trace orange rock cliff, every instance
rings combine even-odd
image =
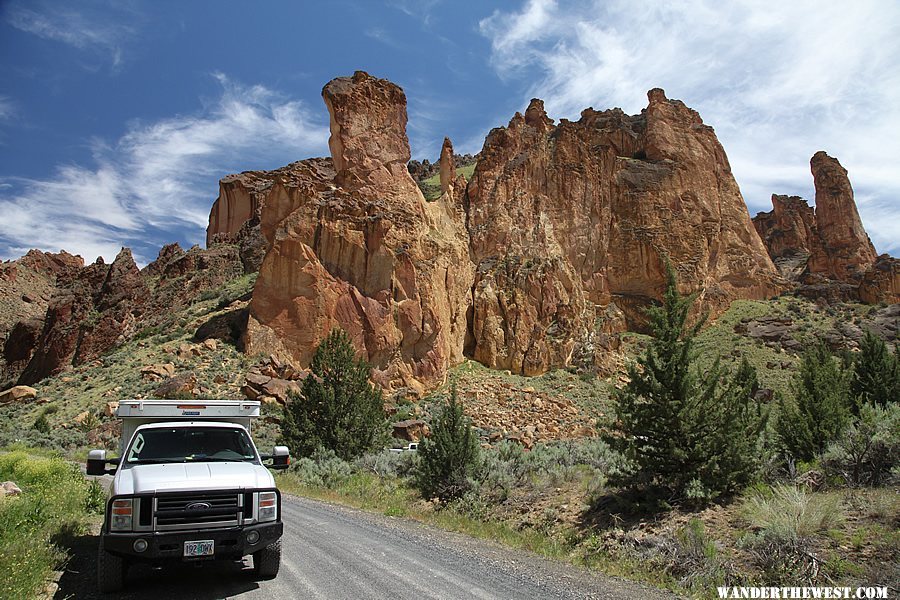
[[[576,357],[603,366],[606,355],[616,347],[615,333],[643,325],[642,308],[660,297],[665,283],[665,256],[676,266],[683,291],[700,291],[700,307],[719,313],[737,298],[766,298],[787,289],[754,227],[715,132],[694,111],[657,88],[649,93],[649,105],[640,115],[586,109],[578,122],[553,123],[538,100],[488,135],[470,182],[454,174],[451,140],[444,141],[440,163],[441,197],[427,202],[405,168],[411,155],[406,134],[406,97],[396,84],[359,72],[330,82],[322,92],[330,117],[332,159],[309,159],[275,171],[226,177],[211,215],[207,239],[236,238],[243,224],[221,215],[257,218],[267,247],[251,302],[246,349],[306,364],[319,341],[335,326],[348,330],[361,354],[374,366],[373,378],[387,388],[420,392],[443,381],[448,368],[468,356],[490,366],[530,375],[570,364]]]

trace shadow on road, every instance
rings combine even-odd
[[[58,582],[59,588],[54,599],[107,599],[111,598],[136,600],[145,599],[159,600],[186,599],[210,600],[233,597],[260,588],[251,578],[252,570],[249,559],[242,562],[221,561],[174,565],[158,571],[146,565],[134,565],[129,569],[124,591],[116,594],[101,594],[98,590],[96,580],[96,559],[99,540],[98,536],[79,536],[70,541],[71,558]]]

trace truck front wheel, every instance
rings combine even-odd
[[[257,579],[272,579],[277,576],[280,566],[282,542],[279,540],[252,554],[253,556],[254,574]]]
[[[104,550],[101,543],[98,549],[97,571],[98,577],[98,586],[101,592],[106,593],[121,591],[123,587],[127,568],[127,564],[125,560]]]

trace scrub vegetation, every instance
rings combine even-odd
[[[102,513],[105,499],[99,484],[87,482],[76,465],[71,464],[55,454],[38,454],[37,450],[13,449],[0,455],[0,480],[15,482],[21,490],[21,494],[0,496],[0,598],[32,598],[41,593],[52,571],[65,563],[68,540],[87,531],[89,516]]]

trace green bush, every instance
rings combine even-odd
[[[33,429],[38,432],[45,434],[49,434],[51,429],[50,425],[45,412],[42,411],[38,416],[35,421],[33,425]]]
[[[783,447],[794,459],[809,461],[823,452],[828,445],[838,437],[850,421],[850,410],[848,377],[837,360],[822,342],[805,351],[799,370],[792,383],[794,402],[781,400],[779,417],[776,428]]]
[[[290,473],[295,475],[300,483],[307,486],[329,488],[336,487],[348,479],[354,472],[352,465],[339,457],[331,450],[325,450],[320,448],[314,452],[311,457],[303,457],[291,464]]]
[[[21,450],[0,455],[0,480],[12,480],[24,491],[20,496],[0,498],[0,598],[33,598],[47,581],[50,573],[65,560],[65,552],[53,543],[65,534],[74,534],[84,529],[85,509],[102,510],[103,503],[92,500],[92,493],[77,466],[67,463],[59,457],[35,457]]]
[[[822,464],[829,475],[841,477],[847,484],[854,486],[875,486],[883,484],[900,462],[900,404],[892,403],[885,409],[873,404],[866,403],[860,406],[859,420],[849,425],[835,442],[829,446],[822,460]]]
[[[617,393],[617,415],[620,431],[606,437],[609,443],[635,465],[633,472],[621,474],[613,480],[634,489],[647,487],[673,499],[704,501],[739,489],[754,477],[760,466],[763,451],[762,436],[768,416],[752,397],[757,385],[755,372],[745,360],[736,373],[732,375],[716,360],[706,372],[700,372],[693,344],[703,319],[688,328],[687,323],[694,297],[683,297],[678,293],[675,272],[667,261],[668,282],[662,305],[647,310],[650,321],[651,338],[644,354],[628,368],[630,382]]]
[[[860,351],[853,362],[854,368],[850,381],[850,390],[855,402],[853,406],[854,411],[858,414],[861,407],[865,404],[873,404],[883,408],[900,400],[900,360],[898,360],[897,353],[891,354],[883,340],[874,335],[871,331],[867,331],[860,345]]]
[[[343,460],[352,460],[377,447],[386,435],[386,422],[381,392],[369,382],[370,367],[364,361],[359,360],[348,335],[339,329],[334,329],[317,348],[310,366],[311,374],[304,381],[301,393],[292,395],[292,402],[285,408],[282,424],[282,440],[297,456],[311,456],[319,447],[332,450]]]
[[[419,448],[420,460],[415,483],[425,499],[438,498],[442,503],[461,497],[472,488],[472,480],[478,469],[480,462],[478,441],[469,419],[464,416],[462,405],[458,403],[456,386],[453,385],[448,401],[441,408],[432,425],[431,437],[423,441]]]

